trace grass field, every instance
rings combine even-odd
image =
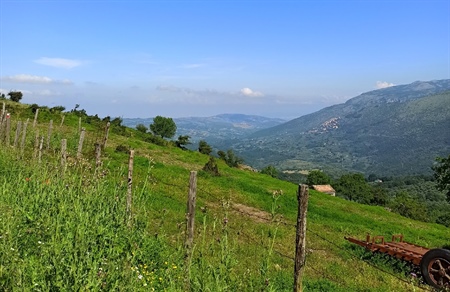
[[[49,149],[43,149],[41,164],[34,156],[34,130],[29,130],[25,152],[0,143],[0,291],[184,291],[189,287],[193,291],[292,291],[293,281],[295,242],[295,225],[297,213],[297,185],[261,174],[228,167],[225,163],[218,161],[220,176],[213,176],[201,170],[208,160],[208,156],[170,146],[159,146],[142,141],[138,133],[128,129],[128,138],[111,133],[106,148],[102,155],[103,166],[96,168],[93,156],[94,143],[103,137],[103,129],[88,124],[82,160],[74,159],[78,141],[78,118],[67,114],[64,126],[60,128],[56,118]],[[449,244],[449,231],[444,226],[411,220],[392,213],[382,208],[357,204],[310,190],[310,195],[307,218],[307,255],[303,284],[305,291],[418,291],[429,288],[411,275],[412,269],[405,263],[386,257],[369,253],[345,240],[344,235],[364,239],[367,233],[387,236],[402,233],[407,241],[428,247],[440,247]],[[186,206],[190,171],[197,171],[197,205],[193,253],[190,262],[185,261],[185,224]],[[126,205],[128,153],[114,151],[119,144],[135,149],[132,215],[131,225],[127,226]],[[61,167],[60,142],[63,138],[68,140],[69,157],[65,167]],[[40,130],[45,137],[49,119],[40,121]],[[16,115],[25,120],[24,109]]]

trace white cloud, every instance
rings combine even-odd
[[[377,81],[376,84],[376,88],[379,89],[386,88],[394,86],[394,85],[395,84],[384,81]]]
[[[42,57],[34,61],[34,62],[40,64],[53,67],[68,69],[71,69],[79,66],[83,63],[79,60],[68,59],[60,58],[55,58]]]
[[[40,76],[24,74],[17,74],[19,75],[9,76],[5,76],[1,77],[1,80],[7,82],[19,83],[34,84],[60,84],[69,85],[73,84],[71,80],[66,79],[62,80],[54,80],[48,77],[44,76]]]
[[[263,93],[256,91],[254,91],[249,88],[244,88],[240,90],[240,93],[245,96],[254,97],[258,97],[263,96]]]
[[[52,82],[53,81],[49,77],[32,75],[23,74],[19,74],[19,75],[10,76],[6,76],[2,77],[3,82],[4,81],[18,83],[33,83],[48,84]]]

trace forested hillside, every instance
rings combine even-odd
[[[220,146],[234,148],[249,164],[259,168],[271,164],[282,170],[300,170],[323,169],[329,172],[356,171],[367,174],[374,173],[380,176],[393,176],[431,174],[430,167],[437,156],[444,156],[450,152],[450,79],[425,82],[417,82],[407,85],[395,86],[366,93],[352,99],[343,104],[332,106],[277,126],[257,132],[244,139],[230,141]]]

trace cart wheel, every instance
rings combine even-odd
[[[433,249],[426,252],[422,258],[420,265],[421,271],[423,276],[426,283],[436,288],[450,287],[450,251],[445,249]]]

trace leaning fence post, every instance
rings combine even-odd
[[[50,149],[50,143],[52,131],[53,125],[53,120],[50,120],[48,131],[47,142],[47,149]]]
[[[37,129],[35,136],[34,151],[33,158],[36,159],[37,157],[38,152],[39,148],[39,129]]]
[[[298,201],[298,211],[296,231],[296,251],[295,256],[294,279],[294,292],[302,292],[302,283],[303,269],[305,264],[306,254],[306,220],[308,201],[309,193],[307,185],[301,184],[303,185],[299,185],[297,197]]]
[[[82,150],[83,144],[85,133],[85,129],[84,126],[81,130],[79,141],[77,153],[77,159],[80,159],[82,155]]]
[[[18,144],[20,133],[21,131],[22,121],[18,121],[16,127],[15,139],[14,140],[13,147],[16,148]]]
[[[128,175],[127,191],[126,204],[126,208],[127,224],[129,228],[131,225],[132,213],[131,209],[132,205],[132,182],[133,172],[134,154],[134,150],[130,150],[129,154]]]
[[[66,115],[62,115],[61,124],[60,122],[60,127],[62,127],[64,122],[65,116]]]
[[[39,109],[38,107],[36,110],[34,119],[33,124],[33,128],[35,128],[37,121]]]
[[[20,143],[21,153],[23,154],[25,143],[26,137],[27,125],[29,121],[29,119],[27,119],[24,123],[22,132],[21,145]]]
[[[185,291],[190,291],[190,264],[192,252],[193,240],[194,234],[195,212],[196,199],[197,179],[197,171],[191,171],[190,174],[189,189],[187,205],[186,222],[186,239],[185,243],[186,251],[185,261],[186,259],[185,268],[186,266],[185,275]]]
[[[65,169],[67,157],[66,148],[67,150],[67,139],[62,139],[61,142],[61,163],[62,171],[66,170]]]
[[[5,144],[8,146],[10,146],[10,127],[11,127],[10,123],[11,123],[10,115],[8,112],[6,115],[6,123]]]
[[[102,166],[101,165],[101,145],[99,143],[95,143],[95,151],[96,163],[96,167]]]
[[[0,118],[0,127],[2,127],[4,122],[6,111],[5,106],[5,102],[3,102],[2,113],[1,111]]]
[[[105,132],[105,136],[103,142],[102,148],[105,149],[108,138],[108,135],[110,126],[110,122],[107,122]]]
[[[44,136],[41,136],[40,142],[39,145],[38,163],[41,163],[42,151],[44,139]]]

